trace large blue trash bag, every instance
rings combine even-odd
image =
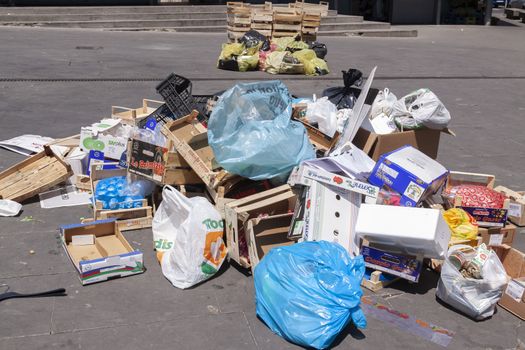
[[[299,122],[291,120],[291,97],[286,86],[280,81],[263,81],[236,85],[222,94],[213,110],[208,123],[208,141],[214,153],[217,163],[227,171],[254,180],[268,179],[278,177],[285,180],[293,168],[304,160],[315,158],[315,153],[307,135],[305,127]]]
[[[366,319],[359,306],[362,293],[360,284],[365,272],[363,256],[352,258],[343,247],[338,244],[325,241],[317,242],[305,242],[273,249],[267,254],[255,268],[254,277],[257,315],[264,321],[273,332],[292,342],[303,346],[324,349],[328,347],[351,320],[360,328],[366,328]]]

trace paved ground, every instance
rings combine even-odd
[[[21,217],[0,219],[0,284],[8,284],[13,291],[27,292],[63,287],[68,290],[67,298],[7,300],[0,304],[0,349],[88,348],[139,349],[265,349],[296,348],[272,333],[255,315],[252,278],[227,265],[219,276],[193,289],[182,291],[173,287],[163,277],[152,250],[150,229],[125,234],[132,245],[143,250],[148,271],[141,275],[85,287],[80,285],[74,269],[61,248],[56,228],[59,224],[72,223],[91,214],[87,207],[52,210],[42,210],[37,201],[25,203]],[[377,64],[379,68],[374,87],[388,87],[399,96],[421,87],[429,87],[443,100],[453,116],[451,127],[458,136],[443,135],[439,159],[448,169],[490,173],[497,175],[497,182],[518,189],[524,189],[525,157],[525,44],[523,28],[505,27],[421,27],[418,39],[327,38],[331,74],[321,79],[282,77],[294,94],[301,95],[319,93],[326,87],[340,84],[340,70],[354,67],[367,72]],[[75,30],[47,30],[31,28],[0,28],[0,140],[28,132],[57,137],[78,133],[79,127],[109,115],[111,105],[137,106],[143,97],[157,97],[154,86],[172,70],[193,79],[195,93],[211,93],[229,87],[237,80],[272,79],[270,75],[256,72],[243,74],[216,70],[214,66],[224,36],[162,33],[125,33]],[[486,322],[475,322],[437,303],[435,299],[436,274],[426,270],[419,284],[398,283],[380,293],[383,302],[394,308],[456,332],[449,349],[513,349],[525,343],[525,328],[519,319],[502,309]],[[336,345],[343,349],[438,349],[436,345],[369,317],[369,328],[361,332],[345,331]],[[17,155],[0,149],[0,171],[23,159]],[[525,237],[522,231],[516,239],[516,247],[525,251]],[[35,221],[21,222],[25,216],[32,216]]]

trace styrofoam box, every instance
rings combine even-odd
[[[439,210],[433,209],[392,206],[369,204],[362,204],[358,216],[355,230],[356,237],[365,239],[372,243],[382,244],[392,247],[397,251],[408,254],[421,255],[430,258],[444,258],[447,251],[450,238],[450,231]]]

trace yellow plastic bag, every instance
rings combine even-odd
[[[241,43],[226,43],[222,45],[222,49],[220,54],[219,59],[224,60],[231,59],[233,55],[234,56],[237,56],[242,54],[245,49],[244,45]]]
[[[257,70],[259,61],[259,56],[257,52],[255,55],[242,55],[237,57],[237,60],[240,73],[241,72],[256,70]]]
[[[477,238],[478,232],[478,225],[475,219],[468,213],[462,209],[458,208],[451,208],[443,213],[443,216],[449,227],[451,231],[451,238],[459,240],[472,240]]]
[[[276,47],[276,51],[285,51],[288,45],[294,41],[295,41],[295,38],[293,37],[279,37],[281,38],[276,38],[272,39],[271,44],[274,44]]]
[[[301,74],[304,72],[304,68],[303,64],[297,64],[290,61],[294,60],[290,53],[285,51],[274,51],[267,55],[265,62],[265,71],[271,74]]]
[[[310,75],[324,75],[330,73],[326,62],[322,59],[318,58],[314,50],[308,49],[304,49],[294,52],[292,55],[300,61],[304,66],[305,74]]]

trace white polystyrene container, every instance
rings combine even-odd
[[[433,209],[393,206],[369,204],[362,204],[359,211],[355,230],[357,239],[362,238],[374,243],[390,246],[395,250],[406,254],[421,255],[425,257],[443,259],[447,251],[450,238],[450,231],[439,210]]]

